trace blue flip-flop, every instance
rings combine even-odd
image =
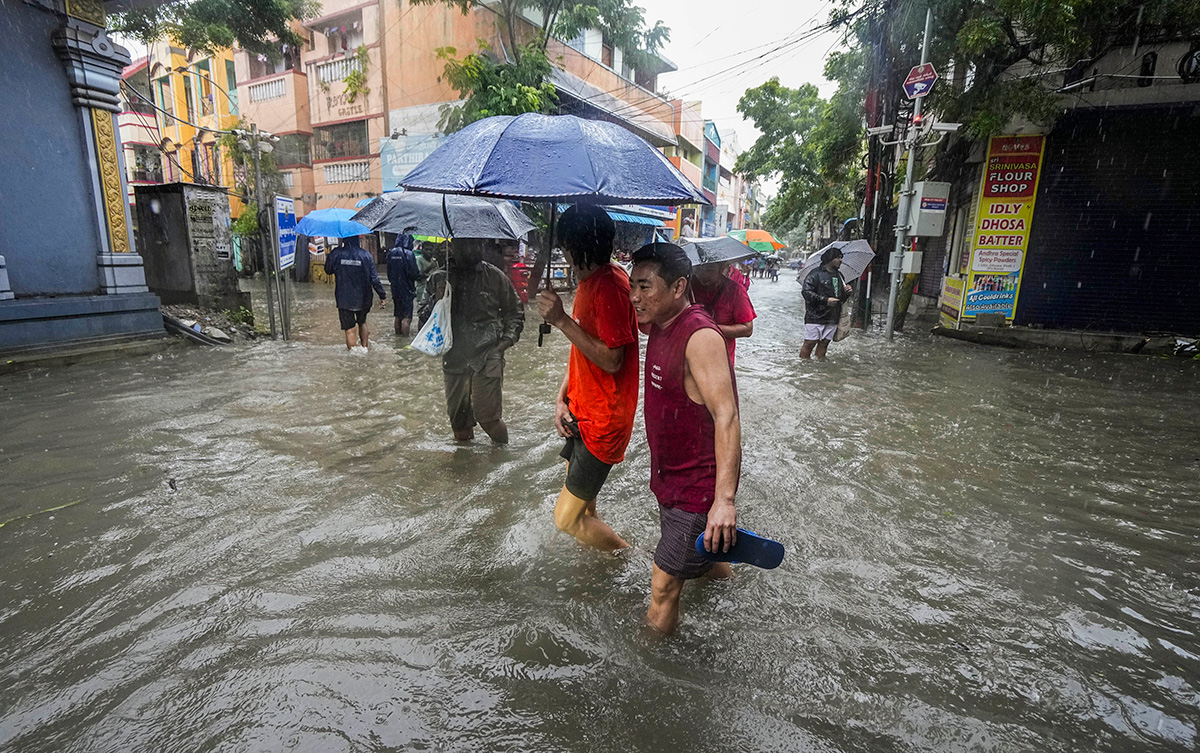
[[[704,533],[699,534],[695,544],[698,553],[703,557],[714,561],[750,564],[765,569],[773,569],[779,566],[785,554],[785,547],[778,542],[762,537],[742,528],[737,528],[737,542],[726,552],[708,552],[704,546]]]

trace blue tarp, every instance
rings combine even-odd
[[[609,210],[604,210],[614,221],[655,226],[660,227],[666,225],[661,220]]]

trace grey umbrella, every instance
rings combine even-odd
[[[848,281],[852,281],[861,277],[875,255],[868,242],[864,240],[855,240],[851,241],[836,241],[815,252],[805,259],[798,273],[797,282],[803,282],[810,272],[820,266],[822,254],[831,247],[839,248],[843,255],[843,261],[840,270],[844,279]]]
[[[694,265],[731,262],[753,257],[758,253],[738,239],[728,236],[713,238],[681,238],[678,242]]]
[[[372,230],[396,233],[408,232],[414,234],[447,238],[452,237],[458,238],[521,239],[536,227],[518,208],[508,201],[469,196],[463,196],[411,191],[405,191],[386,204],[382,216],[371,225]],[[362,211],[371,210],[374,205],[370,205]]]
[[[401,197],[402,193],[393,191],[381,195],[369,201],[354,216],[352,220],[372,228],[383,216],[392,203]]]

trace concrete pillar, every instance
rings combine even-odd
[[[102,248],[97,256],[104,292],[108,294],[147,292],[141,257],[136,254],[130,231],[126,180],[115,118],[120,109],[120,91],[121,71],[132,61],[129,52],[109,39],[103,25],[103,10],[99,3],[82,0],[68,0],[65,5],[67,21],[53,36],[52,43],[70,81],[72,103],[78,107],[87,140],[96,217]]]

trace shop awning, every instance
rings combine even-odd
[[[660,227],[666,226],[664,222],[654,218],[617,211],[612,209],[604,208],[604,210],[614,222],[622,222]],[[558,210],[560,213],[564,212],[571,206],[568,204],[558,204]]]
[[[622,222],[660,227],[665,225],[665,223],[657,219],[630,214],[606,209],[606,213],[616,222]]]

